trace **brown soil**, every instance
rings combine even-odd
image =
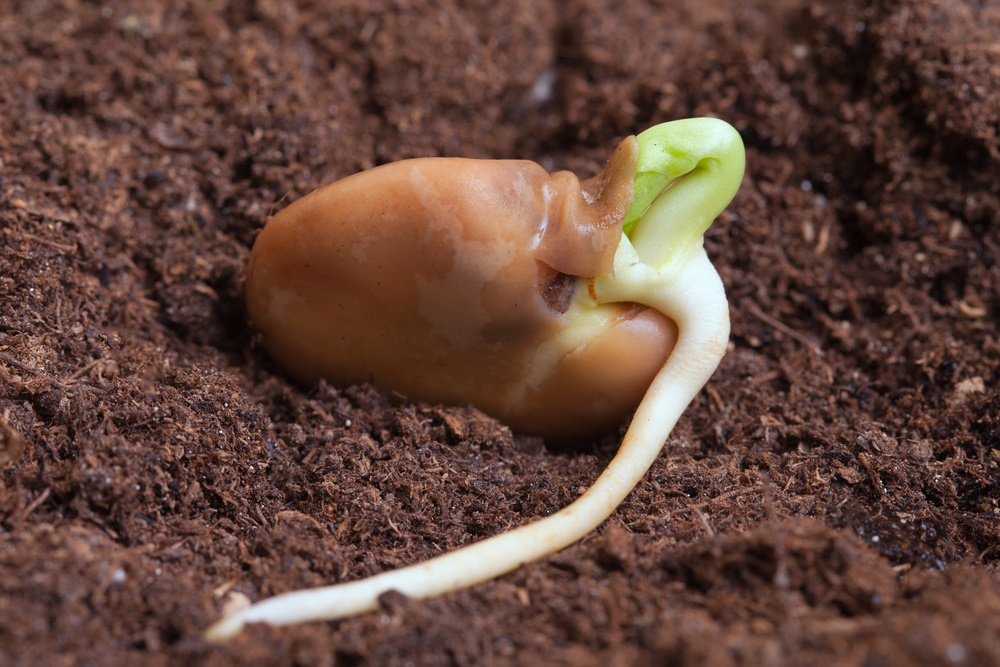
[[[0,2],[0,664],[549,665],[1000,665],[1000,266],[1000,12],[995,4],[962,1],[661,0],[370,1],[329,8],[312,1]],[[269,212],[323,184],[375,164],[418,155],[533,158],[545,166],[595,174],[621,137],[662,120],[712,114],[733,122],[748,144],[748,170],[743,189],[706,241],[730,294],[734,331],[731,350],[642,483],[604,526],[582,543],[493,582],[425,603],[388,595],[383,614],[280,630],[256,626],[222,647],[198,638],[234,591],[256,600],[278,592],[364,576],[421,560],[552,512],[579,495],[614,453],[614,438],[560,454],[469,408],[393,403],[370,387],[295,387],[261,352],[245,321],[242,286],[248,249]]]

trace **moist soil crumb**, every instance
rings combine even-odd
[[[995,4],[944,0],[767,0],[427,2],[274,0],[83,3],[65,0],[5,4],[0,13],[0,609],[0,664],[11,665],[895,665],[1000,665],[1000,266],[1000,10]],[[364,576],[411,564],[552,513],[580,495],[614,454],[616,437],[560,451],[467,407],[403,403],[370,387],[296,386],[265,356],[247,323],[242,293],[248,250],[268,215],[320,186],[370,166],[413,156],[525,158],[590,177],[622,137],[662,121],[700,115],[720,116],[741,131],[749,157],[743,188],[705,241],[731,296],[733,335],[729,353],[644,479],[607,523],[576,546],[489,583],[426,602],[386,594],[379,614],[283,629],[253,626],[229,644],[209,645],[199,633],[235,601]]]

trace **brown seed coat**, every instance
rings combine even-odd
[[[368,381],[413,400],[477,406],[519,430],[553,437],[573,437],[611,430],[635,407],[676,340],[676,328],[661,314],[633,304],[586,304],[587,279],[610,272],[632,190],[637,144],[633,136],[620,144],[603,173],[583,183],[569,172],[548,173],[532,161],[427,158],[394,163],[356,174],[308,195],[271,218],[254,245],[247,277],[247,304],[252,322],[265,334],[265,348],[299,381],[310,384],[322,376],[339,386]]]

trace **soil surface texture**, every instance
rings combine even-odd
[[[0,664],[9,665],[993,665],[1000,664],[1000,36],[1000,4],[959,0],[558,0],[179,1],[0,0]],[[681,420],[654,466],[610,519],[580,543],[492,582],[426,602],[386,595],[381,613],[281,629],[257,625],[222,646],[200,638],[227,603],[365,576],[411,564],[550,514],[575,499],[611,460],[619,435],[561,451],[468,407],[402,402],[369,386],[297,386],[268,358],[247,321],[243,291],[249,248],[269,215],[320,186],[374,165],[416,156],[525,158],[587,177],[599,171],[620,139],[664,120],[703,115],[722,117],[742,132],[749,165],[741,191],[705,240],[730,296],[734,335],[721,367]]]

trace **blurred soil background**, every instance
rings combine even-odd
[[[951,0],[660,0],[461,0],[84,2],[0,0],[0,663],[6,665],[903,665],[1000,665],[1000,266],[1000,4]],[[732,349],[647,476],[609,521],[582,543],[490,583],[425,603],[389,595],[380,614],[285,629],[254,627],[220,647],[199,639],[227,601],[358,578],[421,560],[554,512],[578,496],[614,454],[616,437],[559,453],[470,408],[393,403],[371,387],[296,387],[264,355],[246,321],[242,290],[248,250],[268,215],[323,184],[383,162],[428,155],[534,159],[547,168],[596,173],[620,138],[664,120],[701,115],[721,116],[743,133],[749,161],[743,189],[706,240],[731,297]]]

